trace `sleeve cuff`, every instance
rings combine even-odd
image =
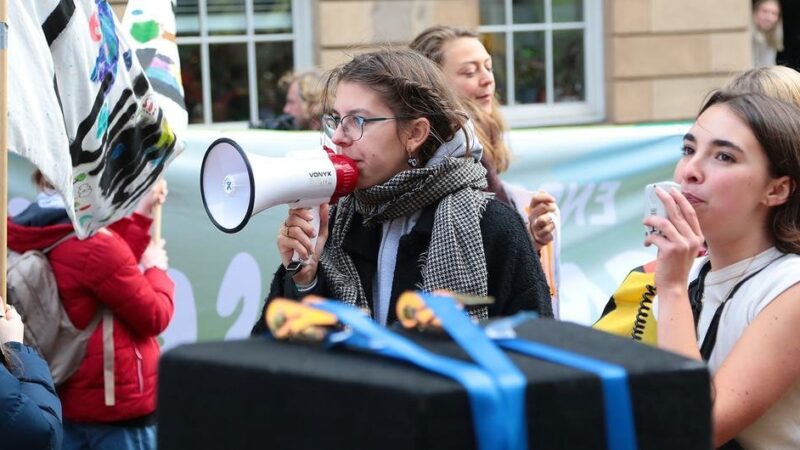
[[[316,276],[312,281],[312,282],[308,284],[304,284],[294,283],[298,293],[306,293],[312,290],[316,287],[318,280]]]

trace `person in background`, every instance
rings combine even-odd
[[[164,202],[167,193],[165,181],[159,181],[141,200],[135,213],[101,229],[86,239],[69,238],[48,253],[61,301],[70,320],[78,329],[85,329],[98,314],[106,315],[89,338],[84,359],[75,373],[57,388],[64,410],[64,450],[150,450],[156,447],[155,413],[159,349],[157,337],[168,325],[173,313],[174,284],[167,274],[168,262],[164,241],[152,241],[149,233],[153,207]],[[32,177],[40,192],[36,201],[23,211],[8,220],[8,247],[19,253],[34,249],[43,249],[74,232],[62,198],[38,169]],[[112,342],[104,347],[104,329],[107,325]],[[113,361],[103,355],[109,348]],[[111,375],[106,383],[105,372]]]
[[[265,306],[275,297],[299,298],[309,293],[338,300],[365,310],[380,324],[394,324],[396,299],[403,291],[445,289],[458,294],[494,297],[494,304],[467,306],[466,311],[474,320],[506,315],[522,310],[533,310],[546,317],[553,317],[546,282],[522,223],[515,212],[486,193],[486,171],[479,162],[480,146],[475,140],[467,115],[459,109],[460,102],[441,72],[429,59],[412,50],[384,50],[359,55],[331,72],[323,91],[328,113],[323,118],[323,127],[338,152],[354,160],[360,173],[356,190],[338,201],[328,215],[328,205],[321,205],[319,233],[309,221],[312,215],[306,209],[291,209],[276,241],[283,263],[274,277]],[[294,274],[285,269],[296,251],[307,264]],[[260,319],[252,331],[256,333],[266,330]],[[316,247],[311,245],[311,236],[317,236]]]
[[[263,121],[253,127],[257,128],[288,130],[321,130],[320,119],[322,112],[321,90],[322,72],[316,69],[297,73],[288,73],[282,77],[280,84],[287,86],[286,99],[282,115]]]
[[[437,25],[423,31],[408,45],[411,49],[421,53],[436,63],[441,69],[449,82],[461,96],[476,129],[476,134],[484,149],[481,161],[487,171],[488,191],[493,192],[498,200],[518,210],[525,221],[536,250],[540,253],[540,259],[555,302],[558,289],[557,268],[559,256],[551,243],[555,239],[558,211],[555,198],[544,192],[537,192],[524,204],[515,204],[513,192],[508,192],[498,175],[508,169],[511,154],[505,141],[506,127],[496,95],[496,87],[492,66],[492,58],[481,41],[478,33],[468,29],[442,25]]]
[[[302,130],[321,130],[320,118],[322,114],[322,103],[321,92],[322,72],[318,70],[311,70],[290,76],[287,92],[286,101],[283,112],[294,118],[295,129]]]
[[[62,443],[62,410],[47,363],[40,357],[36,350],[23,343],[24,325],[20,316],[14,308],[0,301],[0,309],[5,309],[0,315],[0,448],[8,450],[60,450]]]
[[[752,51],[753,63],[753,67],[762,67],[776,65],[776,60],[777,52],[783,50],[783,34],[781,16],[781,7],[778,0],[759,0],[754,3],[753,10]]]
[[[494,193],[497,199],[511,207],[511,203],[498,176],[508,168],[510,156],[505,140],[506,126],[496,98],[494,75],[492,69],[492,59],[479,39],[479,35],[471,30],[440,25],[426,29],[415,38],[409,46],[413,50],[418,51],[436,63],[442,70],[450,84],[465,101],[464,104],[475,126],[477,136],[483,146],[483,154],[480,161],[487,171],[488,191]]]

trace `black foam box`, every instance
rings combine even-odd
[[[160,365],[158,445],[160,450],[207,449],[329,449],[476,449],[476,444],[466,390],[457,382],[399,361],[346,349],[327,350],[315,344],[278,342],[263,337],[248,340],[191,344],[175,348],[163,354]],[[638,449],[711,449],[711,402],[708,370],[703,363],[575,324],[537,319],[518,328],[519,337],[621,365],[628,371]],[[529,448],[534,449],[606,449],[605,422],[600,378],[589,373],[509,352],[509,356],[527,378],[526,401]],[[468,359],[460,348],[444,336],[399,331],[424,346],[441,354]]]

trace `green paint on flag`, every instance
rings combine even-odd
[[[160,27],[158,23],[152,20],[133,24],[131,28],[131,36],[139,42],[141,43],[145,43],[159,36],[160,31]]]

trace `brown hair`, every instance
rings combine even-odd
[[[475,125],[477,138],[483,145],[485,154],[494,164],[499,173],[507,170],[509,162],[509,152],[504,140],[503,133],[507,128],[499,108],[499,103],[496,96],[493,100],[491,114],[486,113],[470,99],[461,97]],[[443,62],[445,44],[454,40],[462,38],[470,38],[480,40],[480,36],[477,32],[464,28],[438,25],[426,29],[415,38],[409,46],[413,50],[421,53],[441,67]]]
[[[774,178],[788,176],[791,181],[791,192],[786,202],[772,208],[770,213],[769,226],[777,248],[782,252],[800,254],[800,195],[797,195],[797,188],[800,183],[800,106],[758,93],[749,93],[739,94],[722,91],[713,93],[701,110],[700,115],[713,105],[725,105],[746,123],[763,149],[768,159],[770,176]]]
[[[9,352],[6,350],[5,345],[1,344],[0,345],[0,362],[2,362],[3,366],[7,368],[7,369],[11,369],[8,362],[10,358]]]
[[[5,344],[0,344],[0,363],[13,374],[21,366],[21,362],[18,356],[8,349],[7,349]]]
[[[34,171],[31,176],[32,183],[36,186],[38,190],[42,191],[46,191],[55,189],[53,185],[49,182],[47,180],[41,171],[37,167]]]
[[[405,49],[385,49],[354,56],[352,60],[339,66],[331,71],[324,85],[323,96],[326,111],[330,110],[329,104],[335,94],[336,86],[342,82],[361,84],[375,91],[392,111],[395,116],[407,118],[426,118],[430,123],[430,134],[420,147],[419,158],[422,165],[428,162],[441,144],[452,139],[464,126],[468,116],[460,109],[460,101],[449,86],[442,72],[428,59],[416,52]]]
[[[752,69],[738,74],[732,78],[724,88],[726,92],[734,94],[753,93],[759,93],[788,102],[791,102],[800,107],[800,73],[793,69],[783,66],[771,66]]]

